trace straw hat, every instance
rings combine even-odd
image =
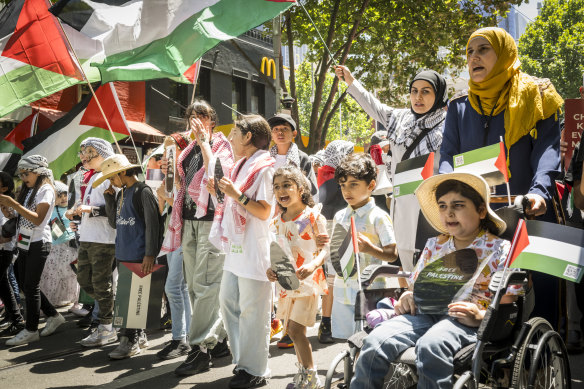
[[[95,180],[91,187],[95,188],[98,186],[104,181],[109,178],[123,171],[140,166],[130,163],[125,155],[121,154],[114,154],[103,161],[100,166],[102,176]]]
[[[480,176],[470,173],[460,173],[451,173],[432,176],[421,183],[416,190],[415,194],[419,202],[422,211],[427,220],[437,231],[444,233],[448,233],[447,229],[441,222],[439,210],[435,195],[437,187],[442,183],[448,180],[455,180],[463,182],[476,190],[485,202],[487,208],[488,216],[495,224],[498,230],[498,234],[503,233],[506,229],[506,224],[490,207],[490,190],[486,181]]]

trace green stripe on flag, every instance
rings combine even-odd
[[[394,186],[393,193],[394,197],[398,197],[406,195],[413,194],[418,187],[423,181],[424,180],[420,180],[418,181],[417,181],[406,183],[396,186]]]
[[[500,152],[500,147],[499,143],[497,143],[492,145],[477,149],[453,156],[454,168],[467,165],[479,162],[493,158],[497,158]],[[493,168],[496,169],[496,167]]]
[[[113,327],[126,328],[128,314],[132,277],[133,273],[121,262],[118,267],[118,278],[113,319]]]
[[[582,266],[577,265],[557,258],[544,255],[525,252],[522,252],[513,262],[510,267],[515,268],[528,269],[541,272],[575,282],[579,282],[582,278]]]
[[[17,147],[12,143],[8,141],[4,140],[5,141],[0,142],[0,153],[17,154],[22,154],[22,150]]]

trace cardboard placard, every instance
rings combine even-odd
[[[160,326],[162,299],[165,281],[165,273],[163,265],[154,265],[153,272],[147,275],[141,272],[141,263],[137,262],[119,262],[118,271],[119,274],[114,307],[114,311],[113,326],[119,328],[148,329],[158,329]]]
[[[168,162],[167,168],[167,172],[164,183],[165,183],[165,190],[168,196],[172,195],[174,191],[174,183],[176,171],[176,145],[172,145],[167,147],[165,151]]]
[[[584,99],[565,99],[565,127],[561,137],[567,144],[567,149],[564,160],[564,166],[567,171],[572,158],[574,148],[580,141],[582,132],[584,128]]]

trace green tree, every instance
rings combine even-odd
[[[471,32],[480,27],[495,24],[498,17],[507,12],[511,4],[520,4],[523,0],[403,0],[397,1],[375,0],[301,0],[311,16],[337,63],[347,65],[364,84],[366,88],[378,90],[382,100],[395,106],[404,106],[408,103],[402,98],[407,92],[408,81],[420,68],[431,68],[438,71],[462,66],[464,62],[463,53],[467,39]],[[307,45],[309,49],[308,59],[316,65],[314,73],[315,78],[314,97],[309,124],[310,142],[306,150],[313,152],[323,147],[328,131],[336,111],[346,97],[345,93],[338,93],[339,81],[334,79],[329,91],[325,93],[327,74],[331,74],[333,63],[304,11],[299,5],[286,12],[283,27],[283,44]],[[297,98],[295,74],[291,72],[289,86],[292,97]],[[298,107],[294,106],[292,114],[298,117]],[[290,56],[292,69],[294,55]]]
[[[533,23],[529,24],[525,32],[520,39],[518,47],[523,71],[534,76],[548,78],[552,81],[557,91],[565,98],[574,98],[579,97],[578,87],[582,85],[582,75],[584,71],[584,0],[545,0],[540,14]]]
[[[334,115],[331,116],[331,120],[327,134],[326,140],[329,141],[340,139],[350,140],[361,146],[369,142],[370,137],[374,131],[371,120],[354,99],[349,98],[344,100],[339,109],[335,110]],[[314,90],[313,85],[311,64],[305,60],[296,70],[296,93],[298,100],[298,122],[303,136],[309,136],[308,130],[313,107],[312,104]],[[333,84],[334,76],[330,71],[326,77],[324,93],[328,94]],[[346,87],[343,83],[339,88],[341,93],[345,93]],[[287,84],[289,87],[289,80]]]

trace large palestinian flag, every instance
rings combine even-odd
[[[509,255],[510,267],[534,270],[575,282],[580,282],[582,278],[584,265],[584,230],[576,228],[540,221],[526,221],[520,220],[513,241],[512,249]]]
[[[82,77],[78,66],[71,56],[69,48],[65,40],[57,19],[48,10],[48,0],[12,0],[0,12],[0,117],[9,113],[15,109],[49,95],[70,86],[81,82]]]
[[[465,172],[477,174],[482,176],[490,186],[495,186],[509,181],[506,160],[506,151],[503,141],[495,144],[453,156],[454,168],[454,172]]]
[[[45,156],[49,162],[49,166],[52,170],[55,178],[59,179],[63,173],[72,168],[80,161],[78,157],[80,142],[89,137],[96,137],[108,140],[113,143],[113,138],[95,100],[92,95],[88,95],[66,115],[55,122],[53,126],[45,131],[33,137],[23,141],[25,156],[37,154]],[[122,139],[129,135],[129,129],[122,110],[114,87],[111,82],[100,87],[96,91],[96,95],[102,107],[117,140]]]
[[[102,0],[98,1],[80,0],[60,0],[50,10],[63,21],[91,38],[102,42],[105,59],[94,65],[99,68],[103,82],[118,80],[129,81],[184,76],[191,66],[206,52],[222,41],[234,38],[274,17],[289,8],[296,1],[292,0],[161,0],[157,1],[139,0]]]

